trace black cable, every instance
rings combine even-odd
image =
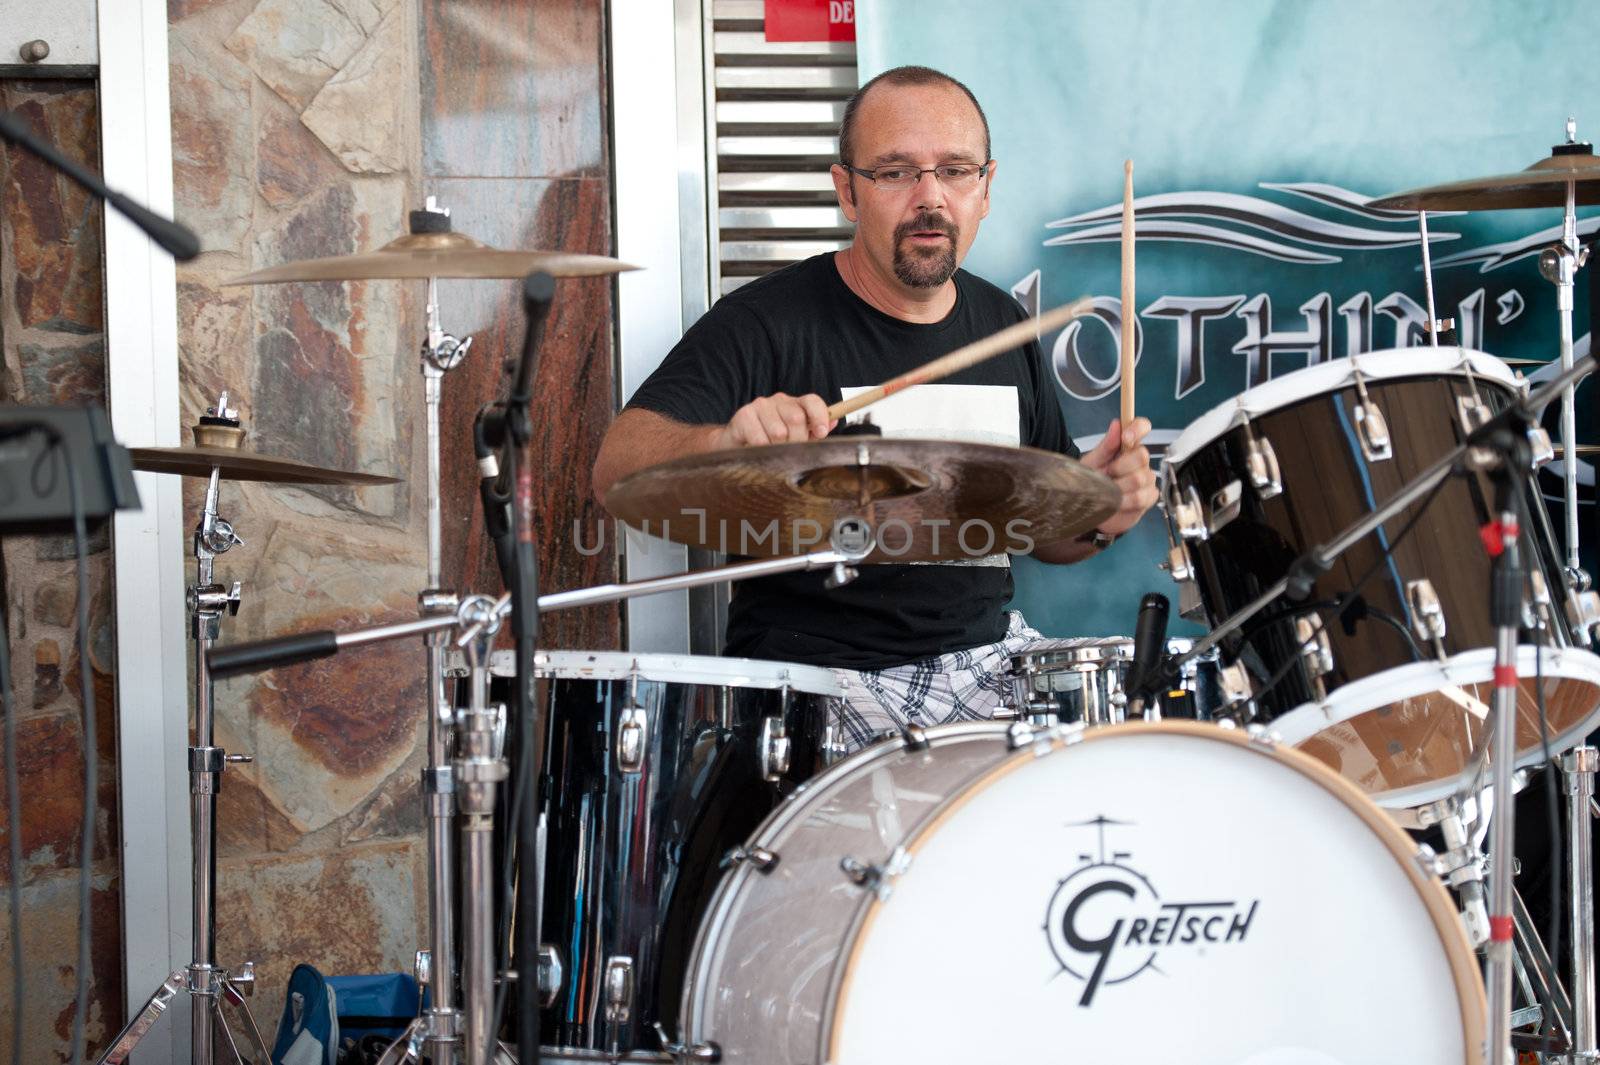
[[[1346,598],[1354,596],[1383,569],[1396,549],[1413,530],[1436,498],[1446,482],[1442,478],[1418,504],[1416,509],[1400,530],[1381,550],[1379,559],[1343,594]],[[1300,663],[1301,656],[1314,645],[1320,633],[1312,633],[1300,646],[1264,684],[1254,698],[1258,699],[1272,690]]]
[[[83,1060],[91,929],[92,870],[95,839],[98,773],[97,726],[92,660],[90,656],[89,595],[86,518],[79,477],[69,450],[56,435],[54,441],[65,465],[72,511],[78,597],[77,610],[81,688],[83,703],[83,730],[85,773],[83,837],[80,864],[79,905],[80,915],[74,1013],[70,1062],[77,1065]]]
[[[10,664],[9,619],[5,606],[4,558],[0,558],[0,707],[4,713],[4,737],[5,783],[7,803],[6,822],[9,846],[10,874],[9,892],[13,979],[12,998],[12,1064],[22,1065],[25,970],[22,939],[21,914],[22,851],[20,833],[20,789],[17,759],[17,739]]]

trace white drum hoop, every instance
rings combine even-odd
[[[1194,421],[1166,448],[1163,465],[1179,465],[1222,435],[1254,416],[1262,415],[1354,384],[1357,372],[1366,382],[1446,376],[1465,376],[1469,368],[1472,376],[1516,392],[1526,387],[1502,360],[1464,347],[1384,349],[1316,364],[1275,378],[1243,392],[1206,412]]]
[[[775,690],[787,687],[797,691],[829,697],[844,697],[844,688],[834,671],[823,668],[783,662],[742,658],[597,651],[540,651],[536,658],[536,672],[539,677],[569,680],[625,680],[635,677],[646,681]]]
[[[1265,742],[1234,729],[1194,722],[1135,722],[1095,729],[1065,726],[1036,733],[1034,741],[948,799],[911,832],[900,849],[905,853],[902,867],[914,868],[917,852],[948,819],[993,782],[1066,747],[1129,735],[1130,731],[1184,735],[1231,744],[1288,765],[1321,786],[1360,818],[1392,855],[1423,902],[1448,960],[1457,990],[1466,1055],[1463,1065],[1484,1065],[1482,1034],[1486,1031],[1487,1004],[1483,980],[1457,911],[1439,880],[1422,872],[1416,843],[1358,788],[1306,754],[1275,742]],[[825,1002],[816,1061],[826,1063],[838,1061],[839,1011],[873,919],[891,896],[889,892],[866,892],[856,912],[833,973]]]
[[[1376,673],[1341,686],[1321,702],[1304,704],[1272,721],[1270,729],[1279,740],[1294,747],[1359,715],[1396,701],[1438,692],[1447,693],[1466,684],[1487,684],[1493,679],[1494,648],[1478,648],[1441,660],[1418,662]],[[1600,656],[1577,648],[1519,645],[1516,666],[1519,678],[1532,678],[1539,672],[1546,678],[1580,679],[1600,687]],[[1367,795],[1385,809],[1410,809],[1447,797],[1464,782],[1461,776]],[[1595,707],[1579,724],[1549,734],[1549,751],[1555,756],[1581,743],[1600,723],[1600,706]],[[1535,765],[1545,760],[1541,744],[1517,753],[1516,768]],[[1465,711],[1487,717],[1490,708],[1462,691],[1460,701]]]

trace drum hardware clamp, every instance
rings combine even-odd
[[[727,853],[720,864],[723,869],[736,867],[743,864],[748,864],[758,872],[767,873],[778,865],[781,857],[778,853],[759,846],[737,846]]]

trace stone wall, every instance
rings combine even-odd
[[[301,461],[400,477],[396,486],[356,489],[224,482],[219,510],[246,542],[217,560],[217,580],[243,582],[241,612],[223,623],[223,643],[310,628],[346,628],[415,616],[415,595],[425,581],[425,498],[413,472],[423,467],[420,394],[414,349],[420,333],[420,292],[398,281],[228,287],[226,280],[263,265],[370,249],[400,234],[418,189],[415,10],[402,0],[177,0],[168,7],[176,215],[198,231],[205,253],[177,271],[183,422],[190,424],[226,389],[245,422],[248,447]],[[291,968],[304,960],[331,974],[409,969],[422,935],[424,855],[417,791],[425,720],[420,648],[395,643],[311,665],[216,685],[217,744],[256,761],[227,771],[219,803],[218,961],[226,967],[254,959],[259,982],[252,1010],[271,1039]],[[187,483],[185,522],[195,521],[205,483]]]
[[[243,581],[244,607],[224,628],[225,641],[314,628],[344,628],[413,617],[426,576],[425,434],[417,350],[423,338],[423,282],[364,282],[225,287],[227,277],[283,261],[373,249],[404,233],[407,211],[435,192],[454,206],[456,229],[502,246],[609,252],[609,184],[604,175],[600,0],[465,3],[442,0],[172,0],[170,40],[177,214],[200,232],[206,254],[178,271],[184,420],[191,421],[225,387],[241,409],[254,447],[304,461],[399,476],[395,487],[354,489],[228,484],[221,508],[247,542],[218,561],[218,579]],[[426,723],[421,643],[408,640],[217,686],[218,745],[255,756],[254,765],[228,771],[220,806],[219,961],[256,960],[261,983],[253,1009],[269,1032],[281,1013],[284,984],[294,963],[307,960],[328,973],[406,970],[425,939],[425,839],[418,791]],[[553,532],[588,503],[587,472],[611,411],[610,283],[564,281],[540,382],[553,416],[536,449],[550,506],[541,554],[546,589],[613,579],[612,557],[580,558]],[[500,393],[499,361],[521,343],[514,282],[447,282],[446,329],[478,337],[473,357],[444,380],[443,454],[446,477],[445,584],[498,592],[481,529],[469,429],[477,406]],[[618,611],[610,608],[546,625],[547,642],[559,646],[616,646]],[[513,171],[487,169],[458,142],[463,135],[522,152]],[[186,494],[191,522],[203,487],[194,482]],[[552,118],[542,108],[554,98],[565,110]]]
[[[0,941],[0,1053],[9,1056],[13,1027],[9,889],[15,876],[21,887],[26,998],[22,1018],[25,1062],[67,1060],[74,1011],[84,784],[83,650],[75,627],[78,596],[72,536],[10,536],[0,541],[0,573],[11,656],[20,795],[21,870],[10,868],[8,829],[0,822]],[[79,404],[105,402],[101,215],[97,205],[49,168],[16,148],[0,151],[0,403]],[[89,668],[95,695],[99,760],[91,903],[92,947],[86,1037],[96,1047],[119,1026],[122,1009],[121,903],[117,857],[118,783],[113,667],[115,643],[107,534],[103,528],[91,535]],[[95,88],[89,81],[0,81],[0,107],[13,112],[75,160],[97,168],[99,136]]]

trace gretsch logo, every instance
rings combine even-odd
[[[1106,828],[1128,825],[1101,815],[1071,827],[1094,827],[1097,833],[1096,854],[1079,854],[1082,866],[1059,881],[1048,903],[1044,927],[1051,952],[1063,971],[1085,984],[1079,1006],[1090,1006],[1100,988],[1124,983],[1151,971],[1160,972],[1158,957],[1169,951],[1195,950],[1210,945],[1242,942],[1247,938],[1260,900],[1194,898],[1189,901],[1164,901],[1152,882],[1129,863],[1131,852],[1107,848]]]

